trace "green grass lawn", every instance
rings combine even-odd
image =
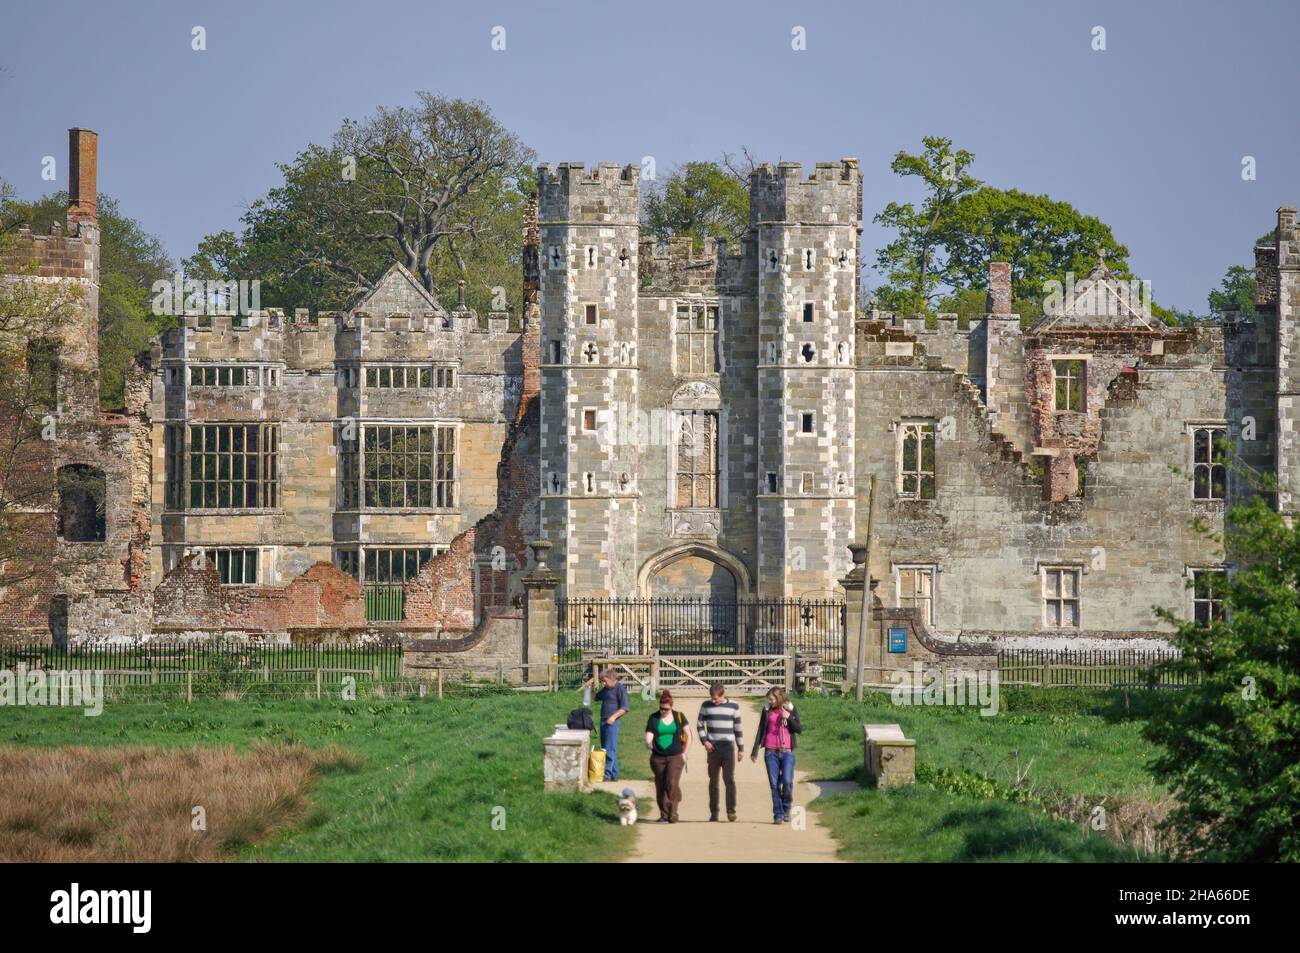
[[[1049,816],[1045,809],[1073,801],[1086,813],[1101,803],[1112,827],[1150,816],[1150,806],[1166,802],[1166,794],[1144,768],[1154,749],[1140,737],[1140,711],[1126,717],[1118,700],[1107,695],[1061,689],[1003,691],[1001,713],[985,718],[972,708],[895,706],[888,695],[870,694],[861,706],[848,697],[803,696],[798,701],[804,726],[799,751],[800,766],[816,777],[866,782],[862,768],[862,724],[897,723],[917,742],[918,783],[914,788],[835,795],[816,802],[816,807],[841,843],[845,859],[892,861],[1108,861],[1152,859],[1113,838]]]
[[[364,760],[358,769],[329,771],[315,786],[307,822],[241,854],[245,859],[268,861],[570,861],[615,859],[630,849],[634,832],[618,826],[615,800],[608,795],[556,796],[542,792],[541,741],[581,700],[576,694],[504,694],[436,700],[229,702],[206,700],[185,704],[128,704],[108,706],[101,717],[86,718],[79,709],[38,708],[6,709],[0,717],[0,746],[198,746],[228,744],[242,749],[259,742],[299,741],[311,747],[334,745],[356,752]],[[639,736],[650,706],[636,697],[621,736],[626,777],[647,777]]]

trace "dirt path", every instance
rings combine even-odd
[[[729,823],[725,818],[725,786],[719,795],[724,809],[720,823],[708,822],[708,780],[705,748],[694,740],[683,777],[683,795],[677,824],[657,823],[653,781],[623,781],[598,784],[597,789],[616,793],[630,786],[638,797],[639,818],[637,845],[628,862],[764,862],[778,860],[789,862],[836,862],[837,842],[807,806],[810,801],[830,789],[841,790],[847,782],[811,783],[799,768],[796,748],[795,821],[777,826],[772,823],[772,803],[763,758],[754,764],[747,756],[736,767],[738,821]],[[626,723],[622,729],[620,761],[648,757],[642,742],[642,724]],[[759,706],[751,700],[741,699],[742,717],[747,752],[757,731]],[[693,729],[699,708],[705,698],[678,698],[678,709],[689,716]]]

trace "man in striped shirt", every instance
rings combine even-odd
[[[701,705],[697,722],[697,733],[707,752],[707,764],[709,781],[710,821],[719,821],[719,773],[721,773],[726,789],[726,808],[728,821],[736,821],[736,790],[734,774],[739,752],[743,750],[742,724],[739,704],[726,698],[723,684],[715,683],[710,687],[710,698]]]

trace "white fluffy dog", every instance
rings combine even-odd
[[[632,788],[623,788],[622,795],[617,802],[619,811],[619,822],[622,827],[636,824],[638,819],[637,804]]]

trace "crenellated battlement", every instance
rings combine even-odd
[[[857,158],[846,158],[837,163],[819,163],[811,174],[805,179],[802,163],[784,162],[775,167],[770,164],[759,165],[750,175],[750,224],[756,225],[766,222],[818,224],[859,225],[861,220],[861,174]]]
[[[640,202],[639,167],[632,165],[620,166],[616,163],[601,163],[587,173],[583,163],[566,162],[558,165],[542,164],[538,168],[539,220],[541,225],[556,223],[571,223],[636,225],[639,220]]]
[[[27,274],[35,277],[80,279],[93,276],[93,253],[98,243],[98,227],[94,222],[70,220],[68,228],[58,222],[50,226],[49,234],[35,234],[28,225],[21,225],[17,230],[15,242],[0,255],[0,272],[8,274]]]

